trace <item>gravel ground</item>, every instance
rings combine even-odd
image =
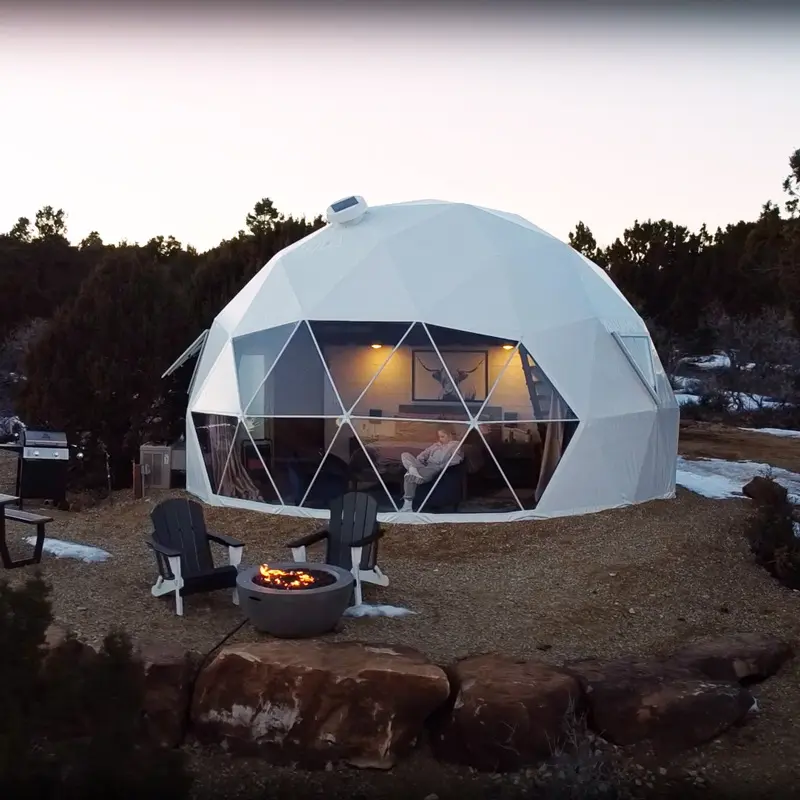
[[[441,663],[482,651],[499,650],[520,656],[538,655],[549,660],[654,652],[711,631],[800,629],[798,597],[784,591],[751,563],[744,542],[736,530],[748,512],[744,501],[709,501],[679,489],[680,498],[578,518],[494,526],[391,526],[381,546],[379,562],[392,581],[388,588],[365,586],[365,600],[406,607],[416,613],[410,617],[348,620],[337,638],[378,640],[416,646]],[[153,599],[148,591],[156,576],[154,558],[143,542],[149,531],[148,512],[163,493],[137,502],[118,494],[112,503],[77,514],[55,513],[56,521],[47,528],[51,537],[105,548],[113,555],[107,562],[92,564],[44,556],[41,571],[52,585],[55,616],[94,643],[113,625],[120,625],[137,637],[166,638],[205,652],[241,619],[227,592],[186,597],[184,618],[176,617],[172,598]],[[287,559],[286,540],[314,528],[316,522],[208,507],[205,514],[210,528],[246,541],[244,564]],[[19,552],[30,549],[20,541],[31,530],[9,522],[9,538]],[[236,637],[242,641],[258,635],[246,628]],[[25,570],[10,573],[13,581],[23,580]]]
[[[365,601],[405,606],[417,613],[407,618],[346,620],[342,632],[330,638],[408,644],[442,663],[477,652],[494,651],[558,662],[567,659],[658,653],[700,636],[753,631],[800,639],[800,593],[786,591],[753,563],[740,533],[750,501],[711,501],[679,489],[677,499],[580,517],[504,525],[390,526],[381,547],[379,563],[392,581],[388,588],[365,586]],[[52,585],[55,617],[95,643],[115,624],[140,639],[169,639],[202,651],[210,649],[241,619],[227,592],[185,599],[185,617],[176,618],[172,600],[151,598],[149,588],[155,578],[154,558],[143,542],[149,531],[149,510],[166,492],[137,502],[119,492],[110,503],[79,513],[55,513],[49,536],[105,548],[113,554],[106,563],[90,564],[45,556],[41,571]],[[761,789],[800,777],[796,754],[800,744],[800,668],[797,663],[756,690],[763,713],[752,723],[680,762],[688,769],[705,769],[719,785],[740,788],[748,779]],[[287,539],[315,528],[315,522],[208,507],[208,527],[245,540],[245,564],[285,558]],[[780,442],[782,467],[795,458],[787,443],[800,455],[800,442],[746,433],[746,450],[737,457],[770,463],[769,451]],[[30,549],[20,541],[25,529],[9,524],[10,540],[19,553]],[[708,430],[702,434],[704,455],[715,455]],[[235,640],[255,640],[259,635],[245,627]],[[24,580],[26,569],[7,574],[14,583]],[[726,458],[733,446],[717,431]],[[0,491],[4,482],[0,463]]]

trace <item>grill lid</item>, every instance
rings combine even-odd
[[[24,445],[30,447],[42,447],[65,448],[68,446],[66,432],[32,430],[28,429],[23,433]]]

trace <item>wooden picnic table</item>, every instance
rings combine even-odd
[[[45,536],[45,526],[52,518],[16,509],[6,512],[6,507],[19,502],[19,498],[11,495],[0,494],[0,559],[4,568],[8,569],[40,563],[42,554]],[[22,524],[35,525],[37,533],[32,557],[15,560],[12,559],[6,539],[6,519],[11,519]]]
[[[8,568],[11,563],[11,559],[6,542],[5,507],[18,502],[20,498],[10,495],[0,493],[0,555],[4,567]]]

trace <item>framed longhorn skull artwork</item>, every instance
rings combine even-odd
[[[480,350],[441,350],[441,360],[434,349],[415,349],[412,354],[412,402],[458,402],[458,392],[467,403],[481,403],[486,399],[488,391],[488,351]],[[442,359],[448,369],[443,368]]]

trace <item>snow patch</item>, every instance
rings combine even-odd
[[[755,394],[728,392],[724,393],[728,400],[728,411],[735,412],[740,410],[745,411],[755,411],[764,408],[785,408],[790,406],[786,403],[769,398],[763,395]],[[676,400],[680,406],[698,404],[701,399],[700,395],[688,393],[675,393]]]
[[[389,605],[376,605],[363,604],[356,606],[352,606],[345,610],[343,616],[348,617],[401,617],[417,613],[408,609]]]
[[[703,392],[703,382],[701,379],[684,376],[673,375],[671,378],[671,384],[674,391],[678,391],[690,394]]]
[[[98,563],[106,561],[112,555],[106,551],[96,547],[56,539],[44,538],[43,551],[58,558],[71,558],[83,561],[87,563]],[[24,539],[29,544],[35,546],[36,542],[36,536],[29,536]]]
[[[693,356],[681,358],[677,365],[687,365],[697,369],[708,370],[730,369],[731,363],[730,357],[723,353],[716,353],[712,355]]]
[[[709,459],[689,460],[679,455],[677,463],[676,484],[702,496],[713,499],[743,498],[742,488],[754,477],[770,473],[774,480],[787,488],[791,502],[800,502],[800,474],[760,463],[747,461],[736,462],[719,459]]]
[[[787,438],[796,438],[800,439],[800,431],[771,428],[750,428],[742,427],[741,430],[765,434]]]

